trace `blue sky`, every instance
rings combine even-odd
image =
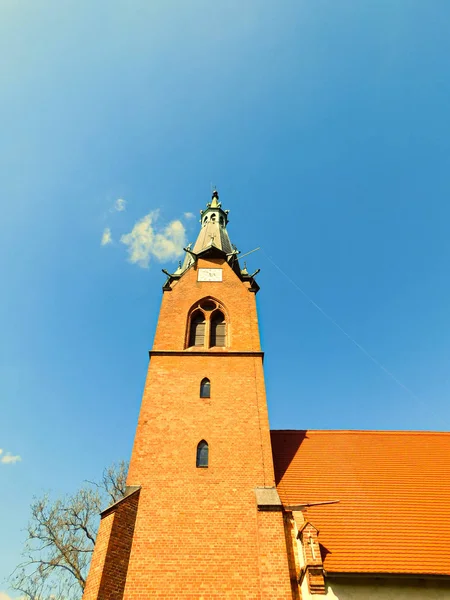
[[[0,582],[18,562],[31,497],[49,488],[57,495],[75,490],[84,479],[95,479],[110,462],[129,457],[164,280],[160,268],[173,268],[181,242],[196,239],[198,211],[209,201],[211,181],[218,186],[223,206],[230,209],[230,237],[243,253],[260,246],[264,249],[248,257],[248,269],[261,268],[258,300],[271,426],[277,428],[449,429],[450,285],[450,168],[450,36],[450,5],[447,1],[379,0],[372,2],[231,0],[178,2],[118,1],[0,1],[0,160],[2,199],[0,270],[2,275],[0,369],[1,408],[0,439]],[[409,389],[402,388],[329,321],[272,265],[267,255],[337,323]],[[122,240],[143,218],[147,243],[134,263]],[[100,244],[106,227],[112,243]]]

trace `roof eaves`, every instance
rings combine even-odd
[[[227,253],[216,245],[211,244],[197,253],[197,257],[202,257],[210,255],[213,256],[218,256],[222,257],[225,256],[226,258]]]
[[[450,431],[411,430],[365,430],[351,429],[333,430],[307,429],[271,429],[272,432],[291,434],[295,434],[301,432],[305,432],[313,434],[335,434],[337,435],[350,434],[384,435],[405,435],[409,436],[424,435],[434,435],[450,436]]]
[[[420,573],[412,571],[410,572],[369,571],[368,572],[346,571],[331,571],[324,568],[324,575],[328,578],[356,578],[367,579],[371,578],[402,579],[426,579],[450,581],[450,573]]]

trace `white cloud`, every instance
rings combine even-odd
[[[105,227],[103,234],[102,233],[101,245],[104,246],[109,244],[112,243],[111,231],[109,227],[107,227],[106,229]]]
[[[4,592],[0,592],[0,600],[13,600],[9,595]]]
[[[118,199],[117,199],[114,205],[114,210],[121,212],[126,210],[126,202],[124,199],[120,198]]]
[[[151,257],[153,257],[160,261],[175,259],[181,255],[186,244],[186,238],[185,229],[181,221],[177,220],[170,222],[164,229],[157,231],[155,228],[155,223],[159,216],[159,211],[157,210],[149,213],[136,223],[130,233],[121,236],[121,242],[128,246],[129,258],[130,262],[135,263],[144,268],[148,267]]]
[[[185,211],[184,216],[187,219],[191,219],[195,218],[195,215],[191,212],[186,212]]]
[[[8,453],[1,457],[0,462],[6,464],[14,464],[17,462],[22,461],[21,456],[17,455],[12,455],[8,451]],[[1,597],[0,595],[0,600],[2,600]]]

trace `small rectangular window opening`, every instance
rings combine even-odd
[[[210,398],[211,385],[209,380],[205,378],[201,383],[200,388],[200,397],[203,398]]]
[[[208,466],[209,454],[208,449],[208,445],[206,441],[202,440],[197,446],[196,465],[197,468],[207,468]]]

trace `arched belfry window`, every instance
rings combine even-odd
[[[218,301],[210,297],[206,297],[194,304],[190,311],[187,326],[186,343],[186,347],[195,347],[205,349],[216,347],[221,348],[226,347],[230,342],[230,334],[227,321],[225,316],[226,312],[222,304]]]
[[[189,346],[204,346],[205,340],[205,331],[206,325],[205,316],[202,311],[196,311],[192,316],[190,325],[189,342]]]
[[[213,314],[211,318],[210,333],[210,347],[218,346],[219,347],[224,347],[226,344],[226,325],[225,318],[223,314],[220,310],[216,310]]]
[[[197,447],[196,460],[196,468],[204,468],[208,467],[209,455],[209,450],[207,442],[203,440],[199,442]]]
[[[208,378],[204,378],[201,382],[200,387],[200,397],[203,398],[210,398],[211,392],[211,386],[210,381]]]

